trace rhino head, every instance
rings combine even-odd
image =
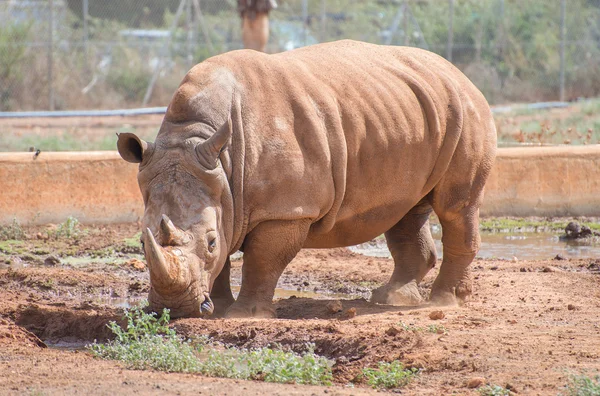
[[[169,308],[172,317],[190,316],[195,317],[212,314],[214,307],[210,294],[213,283],[225,264],[231,245],[233,221],[233,202],[227,176],[220,157],[227,146],[232,134],[231,119],[216,131],[203,123],[197,127],[206,129],[201,133],[190,133],[190,128],[178,131],[179,126],[164,123],[155,143],[144,141],[132,133],[123,133],[119,135],[117,144],[120,155],[126,161],[139,164],[138,181],[145,207],[142,223],[142,245],[150,273],[151,286],[148,299],[151,309],[158,313],[164,308]],[[204,140],[198,135],[211,136]]]

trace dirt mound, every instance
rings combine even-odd
[[[37,347],[46,348],[46,344],[37,337],[36,335],[17,325],[9,319],[0,318],[0,346],[5,345],[12,345],[19,344],[28,347]]]
[[[111,321],[121,322],[122,314],[113,309],[99,306],[90,306],[84,302],[78,309],[64,306],[60,307],[44,306],[33,304],[23,307],[15,313],[15,323],[30,331],[42,339],[50,342],[59,341],[73,342],[80,341],[91,342],[95,340],[102,341],[111,338],[112,334],[106,325]]]

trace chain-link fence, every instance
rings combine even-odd
[[[237,0],[0,0],[0,110],[98,109],[165,105],[187,70],[194,64],[214,54],[241,48],[241,22],[237,9]],[[383,44],[417,46],[431,50],[451,60],[470,77],[492,103],[543,101],[595,96],[600,95],[600,0],[278,0],[278,8],[270,13],[270,36],[267,52],[278,52],[316,43],[347,38]]]

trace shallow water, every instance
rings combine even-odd
[[[476,257],[483,258],[510,259],[516,258],[522,260],[540,260],[551,259],[559,255],[568,258],[600,258],[600,242],[585,244],[581,241],[564,241],[559,239],[559,235],[552,233],[522,233],[517,234],[487,233],[481,232],[482,245]],[[350,247],[353,252],[374,257],[391,257],[384,239],[379,239],[363,244]],[[433,231],[433,235],[435,240],[438,257],[442,257],[441,233]]]

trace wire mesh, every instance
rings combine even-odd
[[[242,48],[239,0],[1,0],[0,5],[0,96],[0,111],[96,109],[128,108],[144,106],[164,106],[187,71],[192,65],[219,53]],[[598,96],[600,89],[600,0],[330,0],[277,0],[277,7],[270,12],[270,36],[266,52],[275,53],[317,43],[343,39],[355,39],[379,44],[416,46],[433,51],[449,59],[472,79],[491,103],[542,101]],[[561,75],[565,83],[561,99]]]

